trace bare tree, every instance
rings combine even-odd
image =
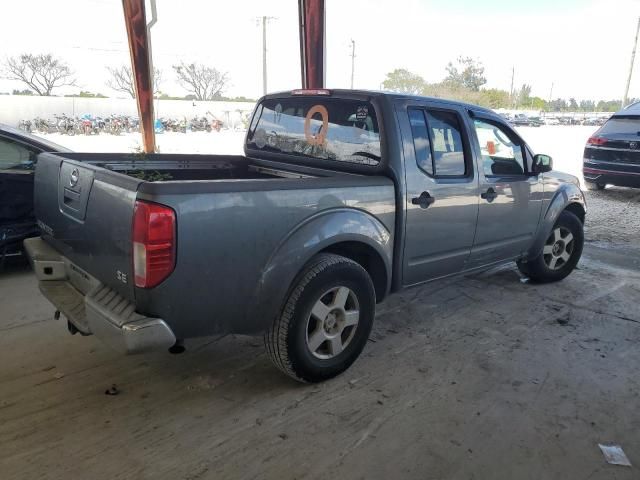
[[[65,86],[76,85],[76,81],[73,73],[68,65],[51,54],[23,54],[15,57],[10,57],[5,60],[2,76],[7,79],[19,81],[25,84],[37,94],[43,96],[49,96],[54,88]]]
[[[135,98],[135,88],[133,75],[131,67],[126,65],[123,65],[119,67],[106,67],[112,77],[106,81],[106,85],[113,90],[129,94],[131,98]],[[157,95],[160,91],[159,87],[160,87],[162,80],[162,71],[154,67],[153,70],[153,83],[154,95]]]
[[[179,83],[188,91],[194,95],[196,100],[212,100],[220,96],[228,81],[227,73],[223,73],[212,67],[194,63],[188,64],[182,62],[178,65],[174,65],[173,68],[177,75]]]

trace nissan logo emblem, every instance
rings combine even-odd
[[[69,184],[71,187],[75,187],[77,185],[79,178],[79,172],[77,168],[74,168],[71,173],[70,175]]]

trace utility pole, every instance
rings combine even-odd
[[[352,38],[351,41],[351,48],[352,46],[351,53],[351,82],[350,87],[353,91],[354,85],[354,75],[355,55],[355,42]]]
[[[628,100],[628,94],[630,86],[633,70],[638,39],[638,35],[640,31],[640,17],[639,17],[634,41],[632,51],[629,72],[622,104],[622,108],[626,107]]]
[[[515,94],[514,89],[514,80],[515,68],[516,67],[512,66],[512,74],[511,81],[510,94],[512,106],[512,109],[515,105],[515,101],[514,94]]]
[[[548,110],[550,111],[551,108],[552,96],[554,86],[554,82],[551,83],[551,84],[549,96],[547,107]]]
[[[277,17],[262,16],[261,19],[259,17],[258,21],[262,23],[262,33],[263,67],[263,94],[266,95],[267,93],[267,25],[268,21],[276,18]]]

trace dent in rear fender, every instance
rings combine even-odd
[[[263,322],[255,326],[260,330],[268,327],[282,305],[289,288],[295,277],[315,254],[333,245],[343,242],[360,242],[373,248],[383,260],[387,278],[387,292],[391,281],[391,269],[393,250],[393,236],[378,219],[366,212],[350,208],[326,210],[308,218],[289,233],[278,246],[263,269],[257,287],[255,302],[251,307],[253,311],[248,312],[247,319]]]
[[[573,203],[580,204],[586,212],[586,203],[582,192],[579,187],[572,183],[560,183],[548,205],[547,205],[535,238],[529,253],[532,258],[539,253],[552,230],[557,219],[560,214],[568,205]]]

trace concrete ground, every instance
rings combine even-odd
[[[587,243],[579,268],[565,281],[550,286],[523,283],[514,267],[431,284],[393,296],[379,308],[373,334],[361,358],[344,375],[320,385],[301,385],[287,379],[270,365],[259,339],[231,336],[200,341],[180,357],[163,354],[123,357],[108,350],[94,338],[67,335],[64,321],[52,320],[52,307],[38,294],[35,279],[26,268],[14,267],[0,276],[0,478],[4,479],[330,479],[638,479],[640,462],[640,190],[611,188],[589,195]],[[597,443],[620,443],[634,466],[630,468],[606,464]],[[114,383],[119,395],[104,395]]]

